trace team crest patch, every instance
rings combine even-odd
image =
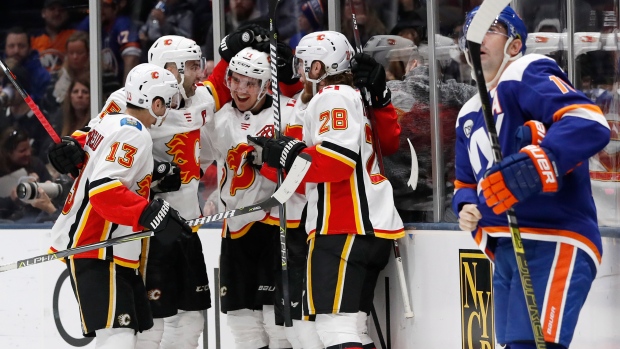
[[[125,126],[126,125],[136,127],[138,130],[142,130],[142,125],[140,122],[135,119],[126,117],[121,120],[121,126]]]
[[[161,295],[161,291],[158,289],[152,289],[154,290],[149,290],[147,293],[149,301],[150,300],[156,300],[160,299]]]
[[[118,322],[120,326],[128,326],[131,322],[131,318],[129,314],[122,314],[118,316]]]

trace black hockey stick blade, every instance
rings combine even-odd
[[[291,197],[302,181],[310,166],[312,159],[310,155],[301,153],[295,160],[286,178],[278,189],[271,197],[266,200],[250,206],[230,210],[212,215],[186,221],[189,226],[194,227],[210,222],[220,221],[224,219],[249,213],[259,210],[266,210],[285,202]],[[149,237],[153,235],[153,231],[144,231],[91,244],[25,259],[12,263],[4,265],[0,265],[0,272],[18,269],[46,262],[53,260],[57,260],[77,254],[141,239]]]

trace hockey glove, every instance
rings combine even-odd
[[[546,134],[546,129],[543,123],[539,121],[534,120],[530,120],[525,122],[523,126],[518,127],[515,133],[515,147],[511,153],[512,154],[519,152],[522,148],[531,145],[540,145]]]
[[[391,93],[386,84],[386,74],[382,65],[375,61],[370,55],[362,53],[358,53],[351,58],[351,70],[353,74],[355,86],[359,88],[366,88],[370,95],[371,103],[374,108],[381,108],[387,106],[391,101]]]
[[[48,158],[50,163],[59,173],[64,174],[70,173],[75,179],[79,174],[79,172],[83,165],[85,156],[85,152],[80,145],[77,140],[69,136],[63,136],[60,143],[56,143],[51,146],[48,153]]]
[[[501,214],[518,202],[522,202],[535,195],[542,193],[556,193],[561,185],[555,161],[555,156],[548,150],[535,145],[530,145],[523,148],[519,153],[508,156],[499,163],[490,168],[486,176],[481,182],[481,187],[488,206],[492,208],[495,214]]]
[[[155,161],[152,180],[155,181],[159,181],[154,191],[161,193],[176,191],[180,189],[181,185],[180,169],[175,163],[169,162],[163,162]]]
[[[286,136],[282,136],[276,140],[276,139],[265,137],[257,137],[247,136],[250,145],[255,147],[254,157],[256,162],[261,163],[266,163],[270,166],[276,168],[281,168],[288,172],[297,156],[306,146],[304,143],[296,139]]]
[[[257,43],[266,42],[268,43],[269,39],[268,32],[267,30],[255,24],[249,24],[239,28],[232,33],[223,38],[220,44],[219,53],[222,58],[223,59],[228,62],[239,52],[243,49]]]
[[[285,43],[278,41],[277,46],[277,67],[278,81],[283,83],[287,85],[293,85],[299,81],[299,77],[295,74],[294,70],[293,63],[294,54],[291,48]]]
[[[193,233],[191,228],[186,224],[184,220],[175,209],[171,207],[169,203],[163,199],[157,198],[149,203],[149,204],[142,213],[139,219],[139,224],[148,229],[154,231],[154,236],[163,245],[168,245],[174,243],[180,236],[191,237]]]

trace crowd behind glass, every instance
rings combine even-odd
[[[396,205],[404,222],[456,222],[456,216],[450,207],[454,176],[454,126],[460,107],[477,92],[469,67],[458,45],[465,13],[480,4],[482,0],[337,0],[340,30],[354,43],[350,5],[355,9],[361,40],[367,52],[384,65],[394,105],[397,109],[402,130],[399,153],[384,159],[387,175],[393,186]],[[604,111],[612,131],[612,139],[606,149],[590,160],[592,187],[601,226],[620,226],[619,117],[618,55],[620,38],[617,9],[619,0],[576,0],[571,3],[563,0],[519,0],[512,3],[528,27],[527,52],[544,54],[556,60],[569,74],[575,87],[591,98]],[[90,108],[88,0],[31,0],[15,2],[2,2],[2,13],[8,14],[0,27],[0,47],[2,59],[39,106],[58,134],[64,136],[86,125],[91,118]],[[70,177],[56,173],[48,163],[46,154],[52,139],[2,73],[0,92],[0,223],[34,223],[54,221],[60,212],[72,181]],[[200,44],[207,61],[205,78],[209,75],[215,60],[211,0],[101,0],[102,48],[100,56],[103,79],[103,98],[123,85],[124,78],[131,68],[146,60],[146,52],[155,39],[163,35],[179,35],[190,37]],[[329,29],[328,0],[281,0],[277,17],[279,36],[293,48],[306,33]],[[223,9],[225,34],[248,22],[268,26],[268,0],[225,0]],[[202,179],[200,195],[204,214],[214,213],[218,193],[215,168],[211,166]],[[416,149],[419,171],[418,185],[415,191],[408,187],[411,158],[407,138]],[[18,186],[22,182],[48,183],[45,190],[23,184]],[[429,53],[429,32],[434,34],[434,51]],[[37,198],[29,200],[19,198],[27,194]],[[572,40],[566,34],[571,28],[574,33]]]

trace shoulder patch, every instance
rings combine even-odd
[[[121,120],[121,126],[125,126],[126,125],[135,127],[139,130],[141,131],[143,126],[142,125],[140,122],[135,119],[126,117],[122,119]]]

